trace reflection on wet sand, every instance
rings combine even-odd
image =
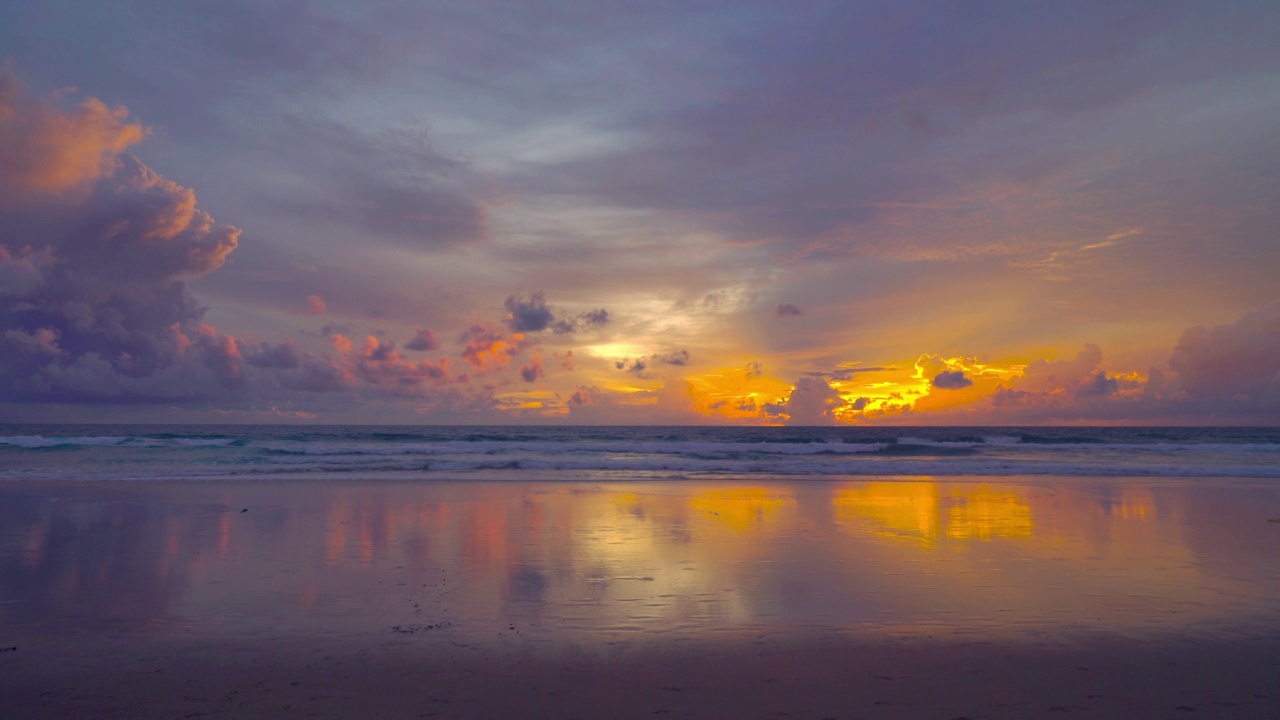
[[[986,633],[1035,637],[1068,629],[1107,632],[1273,632],[1280,623],[1280,570],[1270,561],[1280,549],[1280,533],[1262,517],[1280,493],[1261,485],[1128,483],[1028,485],[920,480],[899,482],[621,483],[604,486],[564,483],[352,483],[73,485],[0,488],[0,621],[26,632],[110,623],[164,627],[177,623],[194,633],[215,622],[220,632],[352,632],[354,628],[448,628],[449,637],[468,642],[615,642],[819,626],[853,632]]]
[[[835,493],[832,502],[837,522],[854,531],[913,543],[926,548],[935,546],[941,537],[956,539],[1032,538],[1034,529],[1031,509],[1016,493],[983,485],[974,486],[942,484],[931,482],[869,482],[857,487],[844,488]]]

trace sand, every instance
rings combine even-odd
[[[76,638],[24,647],[0,659],[0,688],[7,718],[377,717],[512,718],[1022,718],[1044,716],[1107,718],[1280,718],[1280,643],[1148,642],[1105,642],[1076,646],[1015,647],[983,644],[918,644],[900,647],[842,641],[743,641],[682,648],[630,650],[605,660],[567,653],[556,657],[475,651],[467,648],[437,654],[371,637],[344,643],[191,643]]]
[[[31,484],[0,487],[0,703],[5,718],[372,717],[405,718],[1026,718],[1271,718],[1280,717],[1280,535],[1274,523],[1277,491],[1251,483],[996,481],[954,483],[663,483],[559,484],[251,483]]]

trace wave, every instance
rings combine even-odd
[[[454,454],[492,454],[516,452],[537,452],[561,454],[584,453],[645,454],[707,456],[721,456],[729,454],[805,455],[828,454],[832,455],[872,453],[883,450],[891,443],[857,443],[835,442],[811,443],[674,441],[653,442],[635,441],[624,442],[524,440],[488,440],[484,441],[449,441],[433,443],[314,443],[292,442],[255,443],[255,447],[277,453],[313,455],[431,455]]]
[[[28,435],[0,437],[0,444],[26,449],[47,449],[93,447],[132,447],[136,448],[159,447],[242,447],[250,442],[244,439],[207,437],[178,437],[164,438],[125,436],[50,436]]]
[[[1094,428],[1086,430],[1043,428],[508,428],[309,426],[29,426],[11,426],[0,439],[0,479],[75,479],[217,477],[361,476],[448,479],[480,478],[494,472],[508,478],[647,477],[665,479],[695,475],[748,477],[987,476],[1280,477],[1280,430],[1265,428],[1167,430]]]
[[[125,435],[80,436],[34,435],[0,436],[0,446],[24,449],[95,447],[148,448],[247,448],[268,453],[310,455],[486,455],[523,452],[559,454],[603,453],[653,455],[683,455],[697,457],[847,455],[967,454],[971,451],[1013,451],[1021,449],[1043,453],[1064,450],[1159,452],[1280,452],[1280,442],[1184,442],[1168,441],[1134,442],[1101,441],[1080,436],[1027,440],[1027,436],[999,435],[937,439],[906,435],[870,441],[818,440],[743,441],[654,439],[585,440],[549,439],[521,436],[493,439],[491,434],[460,439],[424,440],[423,436],[404,433],[379,433],[349,441],[340,439],[257,440],[247,437],[199,436],[147,436]]]
[[[0,444],[9,445],[27,449],[43,449],[63,447],[104,446],[111,446],[118,445],[129,439],[128,437],[104,436],[66,437],[60,436],[48,437],[37,435],[19,436],[0,437]]]
[[[938,461],[817,462],[803,459],[769,462],[730,460],[702,460],[672,457],[663,459],[520,459],[486,458],[408,461],[403,458],[362,463],[319,461],[220,468],[213,466],[193,466],[180,471],[81,472],[75,478],[85,480],[150,479],[233,479],[337,476],[370,479],[392,476],[410,479],[463,480],[471,474],[487,477],[493,473],[509,473],[495,477],[514,479],[536,478],[560,481],[588,480],[617,472],[631,479],[674,479],[696,477],[778,477],[801,478],[924,477],[936,482],[951,477],[1065,477],[1280,478],[1280,466],[1238,466],[1226,471],[1219,465],[1186,465],[1152,466],[1011,462],[990,460]],[[32,479],[32,475],[16,471],[0,471],[0,479]]]

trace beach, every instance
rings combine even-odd
[[[0,692],[9,717],[596,717],[1009,718],[1035,716],[1271,718],[1280,714],[1280,529],[1280,490],[1258,479],[1063,478],[1019,477],[811,479],[777,478],[586,482],[350,479],[255,481],[16,482],[0,485]]]

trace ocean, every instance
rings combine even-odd
[[[198,480],[379,479],[464,480],[526,479],[568,481],[788,478],[832,479],[874,477],[1147,477],[1280,479],[1280,428],[1236,427],[1191,428],[905,427],[634,427],[147,425],[0,425],[0,481]]]

